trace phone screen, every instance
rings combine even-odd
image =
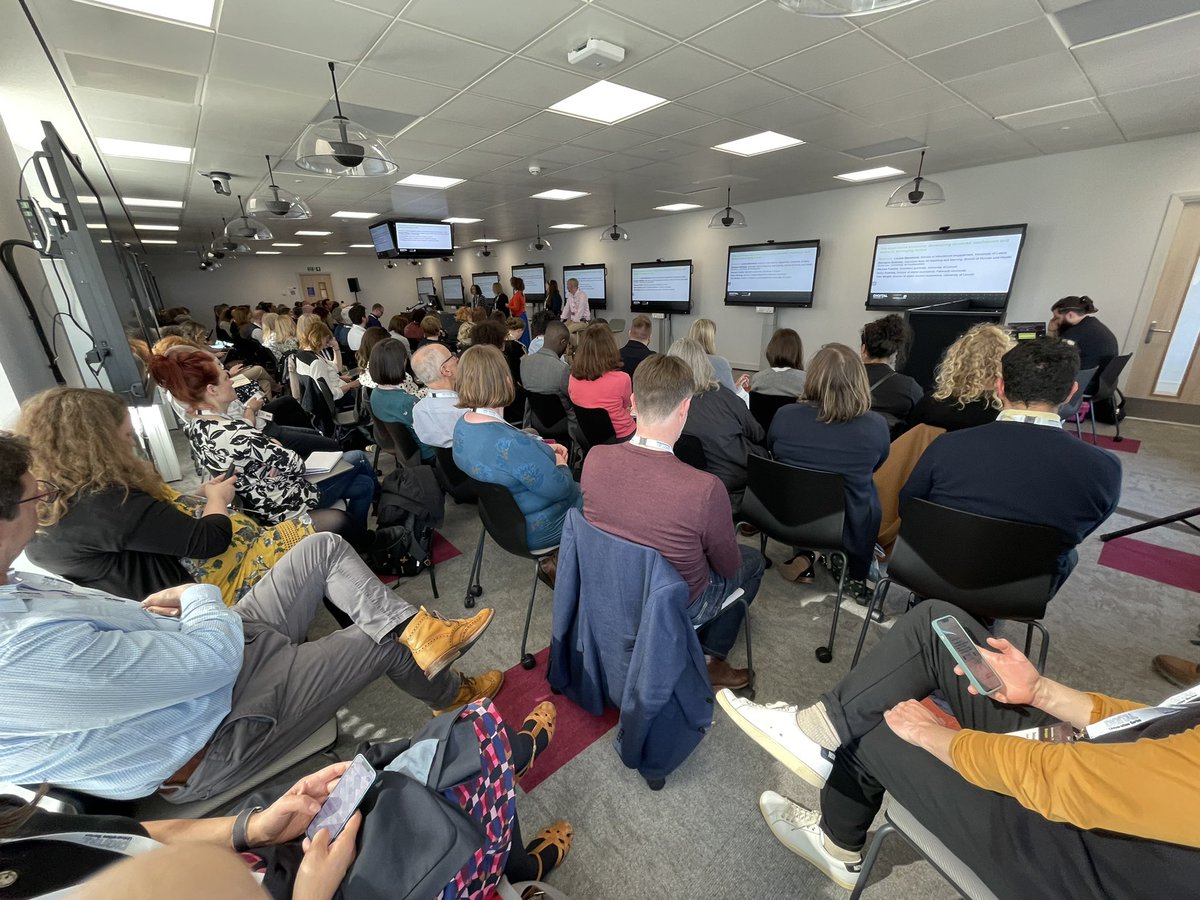
[[[954,616],[946,616],[936,620],[933,624],[936,632],[965,670],[971,675],[977,689],[984,694],[991,694],[1003,687],[1003,682],[983,657],[977,646]]]
[[[360,753],[343,774],[334,790],[329,796],[306,830],[306,835],[311,839],[323,828],[329,829],[331,840],[336,840],[359,805],[378,774]]]

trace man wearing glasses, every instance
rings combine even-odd
[[[443,344],[433,343],[419,348],[413,355],[411,364],[416,378],[428,388],[428,394],[414,406],[412,415],[414,429],[419,440],[426,446],[448,448],[452,446],[454,426],[467,410],[458,407],[458,396],[456,390],[458,359]]]

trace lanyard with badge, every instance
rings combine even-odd
[[[648,438],[638,435],[634,435],[629,442],[630,444],[652,450],[674,454],[672,445],[666,443],[655,439]]]

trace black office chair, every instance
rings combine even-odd
[[[1025,652],[1030,653],[1034,628],[1041,632],[1042,640],[1037,667],[1044,671],[1050,635],[1040,622],[1059,582],[1058,559],[1063,547],[1060,532],[1047,526],[1016,522],[963,512],[919,499],[910,499],[901,506],[902,525],[886,576],[878,582],[870,601],[851,667],[857,664],[875,609],[881,609],[891,583],[901,584],[911,592],[910,608],[915,598],[938,599],[954,604],[975,617],[1014,620],[1027,624]]]
[[[558,545],[533,549],[528,548],[524,515],[509,490],[503,486],[474,480],[473,485],[479,500],[478,504],[484,532],[480,539],[480,551],[485,533],[503,549],[513,555],[534,561],[534,575],[527,610],[521,644],[521,666],[529,671],[536,666],[535,658],[527,652],[527,642],[538,583],[538,560],[557,549]],[[479,570],[482,556],[479,552],[472,571],[470,585],[482,590],[478,583]],[[469,590],[466,607],[474,607],[474,599]]]
[[[1119,401],[1123,401],[1124,397],[1117,386],[1121,374],[1131,358],[1132,354],[1124,354],[1111,359],[1100,373],[1098,386],[1095,394],[1083,398],[1089,401],[1089,414],[1092,438],[1092,443],[1096,443],[1096,424],[1095,409],[1098,402],[1111,402],[1114,408],[1114,422],[1117,429],[1113,441],[1118,442],[1125,440],[1120,432],[1120,418],[1117,412]],[[1081,390],[1086,386],[1081,383]]]
[[[458,504],[468,503],[473,504],[477,502],[477,495],[474,488],[475,482],[460,469],[454,461],[452,447],[437,447],[436,452],[436,467],[439,474],[439,479],[445,488],[447,493]]]
[[[1085,389],[1097,372],[1098,367],[1093,367],[1086,369],[1080,370],[1074,378],[1079,387],[1070,400],[1059,407],[1058,413],[1063,422],[1073,422],[1075,426],[1078,437],[1082,438],[1081,427],[1081,416],[1080,411],[1085,398]]]
[[[761,549],[765,557],[767,538],[771,537],[790,546],[800,546],[841,560],[840,572],[828,643],[816,649],[816,658],[823,663],[830,662],[847,572],[848,558],[842,540],[845,515],[844,479],[840,475],[793,466],[751,454],[747,461],[748,480],[738,517],[761,531]]]
[[[681,461],[701,471],[707,471],[708,464],[706,455],[701,441],[697,436],[689,434],[681,434],[674,445],[674,454]]]
[[[581,407],[575,406],[576,419],[589,447],[616,442],[616,434],[607,410],[600,408]]]
[[[773,418],[780,408],[797,401],[796,397],[770,395],[752,391],[749,394],[749,409],[752,415],[759,423],[765,431],[769,431]]]
[[[528,405],[531,413],[531,424],[540,436],[569,444],[568,417],[560,397],[554,394],[527,392]]]
[[[415,439],[403,423],[381,419],[372,410],[371,417],[376,444],[375,464],[377,468],[380,449],[385,450],[395,456],[400,467],[411,468],[422,464],[420,448]]]

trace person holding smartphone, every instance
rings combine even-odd
[[[1142,898],[1150,884],[1158,897],[1193,897],[1200,879],[1200,832],[1194,820],[1200,800],[1200,702],[1159,708],[1154,720],[1120,730],[1095,725],[1110,716],[1143,708],[1141,704],[1076,690],[1045,677],[1009,641],[994,637],[967,613],[947,603],[929,599],[901,617],[868,655],[816,704],[799,708],[781,703],[759,705],[722,690],[717,701],[737,725],[777,759],[821,791],[819,809],[808,809],[770,790],[760,796],[759,806],[775,837],[844,888],[856,887],[867,834],[887,792],[934,834],[1000,898]],[[947,615],[960,623],[1002,685],[988,697],[981,697],[933,626]],[[940,690],[962,729],[955,729],[919,701]],[[1014,733],[1062,722],[1067,741],[1050,743]]]

